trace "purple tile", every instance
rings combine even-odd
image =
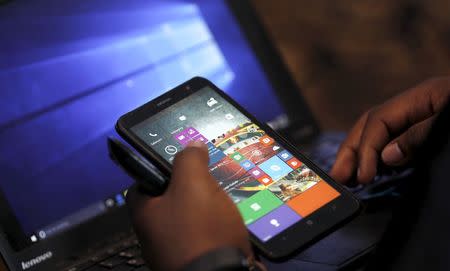
[[[184,130],[187,134],[188,136],[192,138],[199,134],[199,133],[195,128],[191,127],[188,128]]]
[[[251,169],[250,172],[255,178],[259,178],[263,176],[264,175],[266,174],[258,167],[255,167]]]
[[[186,146],[191,139],[186,132],[186,130],[184,130],[179,133],[174,135],[174,137],[181,145]]]
[[[191,136],[192,140],[196,141],[200,141],[205,143],[205,144],[209,141],[203,136],[204,135],[198,134],[193,137],[192,138]]]
[[[284,230],[297,222],[303,218],[296,213],[286,205],[283,205],[278,208],[267,214],[253,223],[248,226],[248,229],[255,235],[264,242],[265,242]]]

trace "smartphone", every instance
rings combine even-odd
[[[154,164],[165,176],[170,176],[174,157],[191,141],[201,141],[206,144],[209,152],[209,171],[237,206],[248,229],[253,243],[266,257],[275,260],[281,260],[319,239],[356,215],[360,208],[360,203],[350,192],[334,181],[329,176],[267,125],[257,120],[236,102],[207,79],[195,77],[159,97],[124,115],[117,122],[116,129],[123,138]]]

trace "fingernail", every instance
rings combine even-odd
[[[205,143],[200,141],[192,141],[186,146],[189,147],[203,148],[205,147]]]
[[[360,168],[358,168],[357,171],[357,177],[359,180],[360,174]]]
[[[383,149],[382,154],[382,159],[384,163],[389,164],[395,164],[402,161],[405,157],[404,153],[403,152],[400,148],[397,142],[396,143],[390,144]]]

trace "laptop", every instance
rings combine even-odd
[[[125,205],[124,192],[134,182],[108,158],[106,138],[115,137],[114,124],[118,117],[196,75],[203,76],[214,82],[261,120],[267,122],[309,153],[318,155],[314,159],[326,168],[330,167],[343,134],[322,134],[319,128],[293,80],[263,28],[248,1],[239,0],[219,1],[164,1],[146,0],[126,1],[106,0],[74,1],[31,0],[27,1],[11,1],[0,6],[0,116],[0,227],[0,251],[8,270],[149,270],[140,256],[139,245],[133,234]],[[307,270],[328,270],[341,267],[360,258],[361,251],[369,251],[377,241],[369,223],[365,220],[353,227],[364,234],[354,236],[352,228],[325,239],[286,264],[274,265],[274,269],[316,267]],[[329,250],[340,246],[344,254],[329,260]],[[370,235],[370,238],[355,246],[341,246]],[[379,225],[382,219],[376,216]]]

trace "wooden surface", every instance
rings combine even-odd
[[[341,1],[325,0],[278,0],[253,0],[253,3],[279,49],[322,127],[326,129],[348,129],[357,118],[361,114],[369,108],[431,76],[450,74],[450,0],[419,1],[403,0],[345,0]]]

